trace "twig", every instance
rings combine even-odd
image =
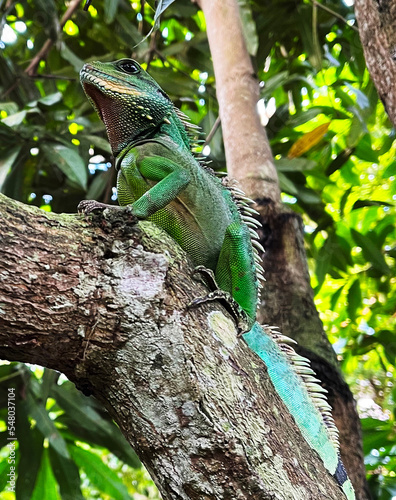
[[[47,56],[49,51],[54,43],[53,39],[48,39],[44,44],[39,51],[33,58],[29,65],[25,70],[25,73],[30,76],[34,76],[36,74],[37,68],[41,60],[45,59]],[[71,17],[79,5],[81,0],[72,0],[70,3],[68,8],[62,17],[60,21],[60,28],[63,28],[66,23]]]
[[[346,24],[352,29],[357,32],[358,32],[358,28],[355,26],[348,23],[347,19],[346,19],[340,14],[326,6],[322,4],[316,0],[312,0],[312,4],[315,6],[319,7],[324,10],[331,14]]]
[[[220,125],[221,121],[220,116],[217,116],[217,117],[210,131],[207,135],[203,146],[204,147],[210,143],[213,137]]]

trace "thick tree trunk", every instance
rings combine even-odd
[[[206,289],[189,278],[192,269],[184,254],[166,234],[149,224],[131,225],[126,214],[111,211],[87,221],[80,216],[50,214],[0,196],[0,216],[2,221],[0,253],[0,356],[5,359],[40,364],[63,372],[82,390],[97,397],[109,411],[150,472],[165,499],[342,499],[344,495],[301,436],[283,404],[274,392],[260,361],[237,336],[234,324],[218,303],[189,310],[185,307],[195,296],[205,294]]]
[[[262,295],[262,307],[258,318],[264,323],[279,326],[284,334],[296,339],[300,344],[299,352],[312,360],[318,376],[329,393],[329,401],[333,408],[334,417],[340,432],[341,455],[360,500],[370,498],[366,481],[359,419],[351,392],[342,377],[334,351],[328,341],[314,303],[304,246],[303,228],[300,217],[280,204],[280,189],[269,142],[259,119],[256,106],[259,94],[259,88],[243,38],[237,0],[198,0],[205,15],[216,80],[216,88],[225,146],[228,172],[239,181],[248,196],[256,201],[263,229],[258,231],[266,252],[263,256],[266,280]],[[232,44],[223,42],[232,39]]]
[[[366,63],[372,79],[377,89],[379,95],[384,105],[386,111],[395,128],[396,126],[396,9],[396,4],[394,0],[355,0],[355,11],[358,22],[360,37],[364,51]]]

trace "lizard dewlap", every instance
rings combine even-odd
[[[153,78],[133,59],[123,59],[109,63],[95,62],[84,65],[80,74],[84,91],[105,125],[110,144],[116,160],[118,198],[121,206],[128,205],[134,218],[152,221],[169,233],[188,254],[199,271],[205,274],[212,290],[204,300],[226,299],[237,313],[245,327],[244,340],[265,364],[274,387],[284,402],[309,445],[318,453],[329,472],[334,475],[349,500],[353,500],[355,495],[339,456],[338,434],[324,393],[306,359],[298,355],[289,345],[291,341],[272,328],[260,326],[255,320],[263,271],[259,254],[262,250],[255,229],[260,225],[254,217],[256,213],[250,206],[251,202],[232,182],[223,180],[194,156],[189,136],[196,128],[175,106]],[[107,206],[90,200],[81,203],[79,208],[86,212]]]

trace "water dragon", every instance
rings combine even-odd
[[[256,230],[258,224],[251,202],[236,185],[217,176],[192,153],[190,134],[194,127],[149,74],[135,61],[130,58],[107,63],[97,62],[85,64],[80,73],[83,90],[105,125],[118,173],[117,186],[119,204],[127,207],[136,220],[150,220],[165,230],[190,256],[198,272],[205,274],[212,291],[203,299],[196,299],[196,304],[204,300],[228,297],[228,303],[236,307],[245,342],[264,362],[275,389],[294,418],[304,438],[319,455],[328,471],[334,476],[349,500],[355,499],[354,490],[339,456],[338,433],[322,388],[307,360],[295,352],[289,341],[274,328],[257,324],[256,314],[263,271],[260,262],[261,247]],[[79,210],[87,213],[109,206],[92,200],[85,200],[79,204]]]

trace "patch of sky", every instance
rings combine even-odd
[[[96,155],[92,157],[91,157],[89,162],[88,167],[90,173],[93,174],[98,171],[107,171],[110,167],[111,169],[111,164],[110,162],[106,162],[104,157],[101,155]]]
[[[209,156],[211,151],[211,149],[209,145],[205,145],[202,151],[202,154],[205,156]]]
[[[42,198],[46,204],[51,204],[49,203],[53,200],[53,196],[49,194],[44,194],[42,197]]]
[[[12,44],[16,42],[17,38],[17,36],[12,28],[7,24],[4,24],[2,35],[0,40],[6,44]]]
[[[293,196],[289,195],[285,193],[282,193],[281,198],[283,203],[293,204],[297,203],[297,198]]]
[[[25,23],[22,21],[16,21],[14,25],[14,29],[19,33],[25,33],[27,28]]]
[[[368,335],[372,335],[376,332],[375,331],[373,328],[369,326],[365,320],[361,320],[359,325],[358,329]]]

